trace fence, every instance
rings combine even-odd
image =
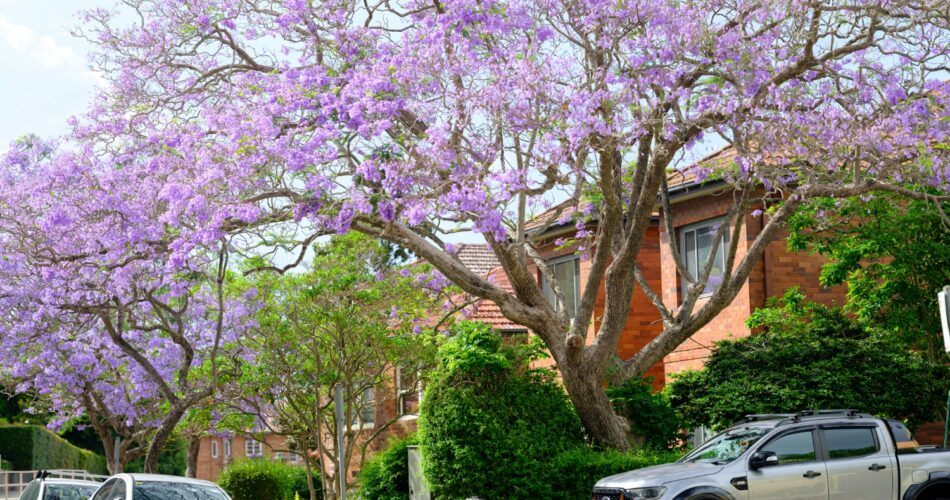
[[[14,500],[18,498],[28,483],[35,479],[38,471],[0,471],[0,500]],[[79,470],[50,470],[48,478],[72,479],[94,481],[104,481],[108,476],[92,474]]]

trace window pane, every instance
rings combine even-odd
[[[838,429],[829,429],[824,431],[828,445],[829,457],[833,459],[856,457],[872,454],[877,451],[878,447],[873,435],[873,430],[868,428],[840,428]]]
[[[815,449],[811,430],[807,431],[793,433],[778,438],[764,446],[761,451],[768,451],[775,452],[779,459],[779,464],[785,464],[812,461],[816,459]]]
[[[365,424],[372,424],[375,420],[375,412],[374,389],[368,387],[364,392],[361,407],[361,421]]]
[[[695,231],[689,231],[685,233],[685,242],[684,257],[686,261],[686,267],[691,276],[695,278],[698,274],[697,270],[696,259]]]
[[[578,285],[577,281],[578,263],[579,261],[577,257],[567,260],[555,263],[550,265],[564,298],[564,302],[568,312],[568,316],[573,319],[576,314]],[[545,279],[543,290],[546,297],[553,306],[560,312],[560,308],[557,303],[553,288]]]

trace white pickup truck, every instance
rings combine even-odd
[[[592,500],[760,500],[783,499],[808,500],[950,500],[950,454],[943,448],[918,446],[905,426],[898,421],[881,419],[852,410],[802,411],[796,414],[750,415],[724,432],[717,435],[675,463],[631,471],[601,479],[594,487]]]

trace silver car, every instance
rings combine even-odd
[[[39,478],[30,482],[19,497],[20,500],[86,500],[90,499],[101,483],[87,481],[68,479]]]
[[[219,486],[207,481],[173,476],[150,474],[119,474],[109,478],[96,492],[91,500],[232,500]]]
[[[597,482],[593,491],[593,500],[764,500],[778,499],[803,500],[937,500],[950,498],[950,455],[943,448],[902,446],[913,439],[899,421],[879,419],[853,410],[826,410],[777,415],[752,415],[711,439],[675,463],[636,470],[608,477]]]

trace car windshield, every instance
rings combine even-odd
[[[86,485],[48,484],[47,483],[43,500],[87,500],[94,494],[97,488],[96,486]]]
[[[743,427],[729,430],[716,436],[696,450],[685,456],[681,461],[683,462],[725,464],[731,462],[740,456],[754,443],[769,431],[769,428],[757,427]]]
[[[150,481],[137,481],[133,489],[133,500],[227,500],[226,496],[215,486],[191,483]]]

